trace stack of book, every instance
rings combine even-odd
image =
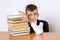
[[[22,20],[22,16],[16,15],[10,15],[9,17],[8,15],[8,20],[9,32],[12,36],[25,35],[30,33],[30,27],[28,26],[28,22],[24,22],[24,20]]]

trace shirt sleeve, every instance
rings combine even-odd
[[[39,25],[36,25],[36,23],[32,22],[31,25],[34,30],[36,34],[40,34],[43,33],[43,23],[41,21]]]

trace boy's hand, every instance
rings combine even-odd
[[[19,10],[19,15],[22,16],[22,21],[27,22],[28,22],[28,18],[26,14],[24,12],[20,11]]]

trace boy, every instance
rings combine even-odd
[[[23,14],[20,15],[23,15],[23,20],[28,21],[28,22],[30,29],[30,33],[35,32],[37,34],[42,34],[43,32],[43,23],[41,21],[39,24],[38,16],[39,18],[38,10],[37,6],[33,4],[30,4],[26,6],[26,11],[25,9],[26,13],[25,15],[22,11]]]

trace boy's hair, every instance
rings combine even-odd
[[[31,11],[35,11],[33,10],[37,9],[37,6],[33,4],[29,4],[28,6],[27,4],[25,11],[28,11],[26,10]]]

